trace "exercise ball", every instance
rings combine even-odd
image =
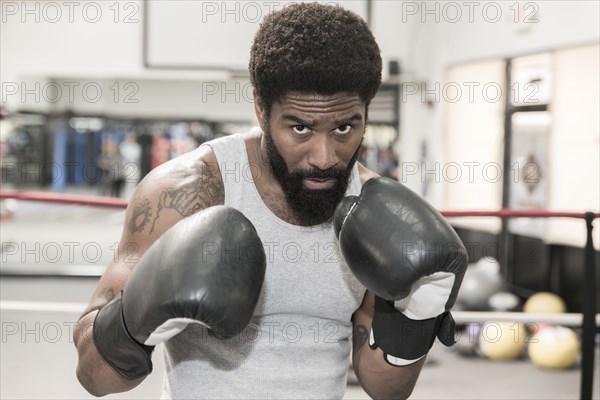
[[[542,329],[532,337],[528,346],[528,353],[531,360],[537,367],[552,369],[562,369],[572,367],[578,360],[580,349],[580,343],[577,335],[572,329],[560,326],[555,326]]]
[[[562,313],[566,312],[566,304],[560,297],[555,294],[548,292],[538,292],[528,298],[523,307],[523,312],[528,313]]]
[[[516,322],[502,321],[492,321],[484,323],[480,333],[479,342],[480,351],[483,355],[492,360],[511,360],[520,357],[526,348],[526,338],[527,334],[524,325]]]
[[[481,259],[478,263],[470,265],[467,270],[463,279],[461,287],[458,293],[456,302],[461,309],[476,311],[482,311],[490,309],[489,299],[495,294],[503,290],[505,286],[504,280],[500,274],[498,261],[491,259]]]

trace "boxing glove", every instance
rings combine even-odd
[[[347,196],[337,207],[334,218],[334,229],[339,240],[341,252],[350,269],[361,283],[375,295],[375,307],[369,343],[372,348],[381,348],[388,363],[398,366],[410,364],[421,358],[429,351],[436,337],[447,346],[454,344],[454,322],[449,311],[454,303],[468,264],[466,249],[458,236],[442,215],[418,195],[396,181],[386,178],[373,178],[364,183],[360,196]]]
[[[214,206],[180,221],[163,234],[145,253],[131,273],[122,292],[98,312],[94,322],[93,335],[96,347],[104,360],[126,379],[136,379],[148,375],[152,370],[151,353],[156,345],[178,334],[190,323],[199,323],[207,327],[217,337],[228,338],[237,334],[249,323],[260,295],[266,268],[266,260],[263,246],[253,225],[243,214],[232,208],[224,206]]]

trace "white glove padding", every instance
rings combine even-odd
[[[446,307],[455,279],[455,274],[448,272],[438,272],[420,279],[414,284],[408,296],[403,299],[395,301],[392,309],[391,302],[386,302],[380,298],[376,298],[377,322],[372,325],[384,326],[388,332],[393,331],[391,326],[397,324],[400,329],[395,339],[387,337],[383,339],[392,339],[393,343],[386,343],[385,348],[414,346],[428,349],[432,343],[437,329],[444,329],[444,325],[453,327],[450,314],[446,312]],[[382,348],[386,362],[395,366],[402,366],[409,365],[423,358],[425,355],[422,350],[416,358],[403,358],[394,356]],[[372,349],[381,347],[382,343],[377,343],[376,338],[377,334],[372,327],[369,340],[369,344]],[[390,316],[394,309],[402,313],[403,317],[392,317],[386,322],[379,322],[384,315]],[[448,345],[450,333],[445,332],[443,342]],[[448,320],[450,325],[444,324]]]
[[[453,286],[456,274],[448,272],[437,272],[433,274],[419,279],[413,286],[409,295],[403,299],[394,302],[394,307],[409,318],[415,320],[420,320],[434,318],[445,312],[445,308]]]

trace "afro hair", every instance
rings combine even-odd
[[[272,104],[290,92],[306,92],[328,95],[344,92],[356,94],[368,105],[377,92],[381,83],[382,62],[379,48],[366,22],[356,14],[339,6],[310,3],[297,3],[285,7],[266,16],[255,36],[250,56],[249,67],[250,78],[259,99],[269,116]]]

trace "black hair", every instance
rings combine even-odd
[[[381,83],[382,62],[379,48],[372,33],[364,20],[356,14],[339,6],[327,5],[316,3],[297,3],[285,7],[266,16],[255,36],[250,56],[249,67],[250,78],[260,101],[268,117],[273,103],[279,100],[289,92],[309,92],[325,95],[346,92],[358,95],[367,106],[375,95]]]

